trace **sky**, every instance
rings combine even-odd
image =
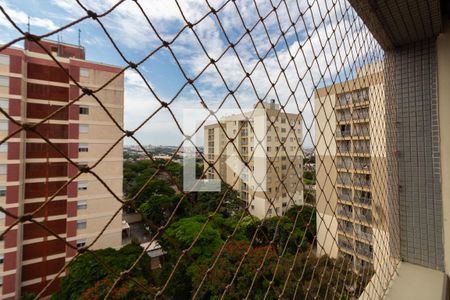
[[[125,67],[130,62],[139,62],[145,59],[138,67],[140,74],[132,70],[125,71],[124,120],[126,130],[133,130],[145,122],[135,134],[141,143],[155,145],[179,145],[184,138],[177,124],[194,123],[200,126],[209,113],[203,106],[202,101],[218,118],[233,111],[250,110],[259,98],[266,100],[274,99],[290,113],[301,113],[303,118],[304,147],[312,147],[314,143],[315,126],[314,121],[314,89],[354,77],[356,66],[381,57],[379,52],[374,53],[373,39],[346,0],[290,1],[250,0],[229,1],[219,0],[141,0],[137,1],[125,0],[78,1],[72,0],[0,0],[0,5],[21,30],[27,31],[29,18],[31,33],[39,35],[46,34],[87,15],[85,9],[93,11],[99,15],[113,8],[112,12],[99,18],[110,38],[96,20],[88,18],[50,37],[54,40],[60,39],[66,43],[78,44],[79,29],[81,45],[85,47],[88,60]],[[4,16],[0,13],[0,43],[6,43],[21,35]],[[201,147],[203,131],[199,130],[197,142]],[[193,135],[196,126],[190,127],[184,134]],[[160,101],[169,103],[170,112],[161,106]],[[163,46],[163,41],[169,42],[169,49]],[[218,12],[213,15],[208,4]],[[216,120],[210,115],[206,123]],[[23,40],[14,45],[22,48]],[[186,27],[187,22],[193,24],[192,29]],[[125,144],[131,144],[131,140],[126,139]],[[124,57],[114,48],[119,48]],[[272,4],[277,8],[274,13]],[[216,64],[211,64],[211,57]],[[189,85],[188,79],[194,80]]]

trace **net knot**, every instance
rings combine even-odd
[[[88,10],[87,13],[87,15],[91,18],[95,20],[99,18],[98,17],[97,13],[93,12],[95,11]]]

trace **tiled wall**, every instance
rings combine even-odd
[[[437,88],[437,73],[436,48],[434,40],[426,40],[398,48],[395,52],[389,53],[391,64],[387,66],[387,72],[393,71],[394,81],[387,90],[394,93],[393,98],[397,103],[397,121],[399,196],[400,242],[400,254],[403,260],[428,267],[444,270],[442,228],[442,199],[440,183],[440,166]]]

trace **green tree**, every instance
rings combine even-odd
[[[159,179],[153,179],[147,183],[148,178],[144,175],[140,175],[136,181],[136,184],[132,188],[129,194],[130,198],[139,193],[141,187],[145,186],[144,188],[134,200],[136,207],[139,207],[149,199],[154,196],[163,195],[167,196],[171,196],[175,195],[175,191],[166,181]]]
[[[293,206],[286,212],[285,216],[289,218],[293,223],[298,214],[297,227],[302,228],[306,235],[306,239],[309,243],[313,243],[317,232],[316,227],[316,211],[315,207],[308,205],[303,205],[299,206]]]
[[[260,266],[262,267],[255,279],[254,284],[250,292],[251,299],[263,299],[276,265],[277,256],[275,250],[268,246],[251,248],[241,266],[236,278],[228,290],[226,299],[244,299],[249,291],[255,274]],[[250,243],[247,241],[237,241],[233,240],[226,244],[214,267],[207,277],[198,294],[200,299],[219,299],[226,287],[231,281],[243,256],[249,248]],[[209,267],[209,265],[203,263],[198,272],[195,273],[193,278],[194,286],[197,289],[204,275]],[[263,257],[265,257],[264,264],[261,265]],[[219,255],[218,251],[215,255]]]
[[[146,217],[151,224],[150,225],[157,228],[165,224],[169,219],[176,207],[181,198],[181,194],[175,194],[173,195],[158,195],[152,196],[147,200],[142,203],[139,208],[140,213],[146,216]],[[175,220],[183,217],[187,217],[190,215],[191,205],[187,198],[185,197],[176,211]]]
[[[68,274],[62,280],[60,290],[52,296],[52,299],[77,299],[86,291],[91,288],[95,287],[96,283],[106,278],[114,278],[110,271],[105,268],[103,264],[107,265],[118,274],[127,269],[138,259],[143,250],[139,245],[134,244],[130,244],[123,247],[119,250],[108,248],[94,251],[95,255],[105,264],[99,262],[94,255],[88,252],[80,255],[71,263],[68,269]],[[133,278],[144,284],[144,286],[151,286],[153,282],[152,274],[150,270],[150,258],[144,255],[136,267],[130,272],[129,277]]]
[[[193,214],[208,214],[216,210],[220,203],[220,206],[218,212],[223,214],[227,216],[233,216],[241,213],[246,204],[239,198],[238,193],[227,184],[223,182],[221,184],[221,190],[218,192],[199,192],[195,193],[194,198]]]
[[[190,292],[192,289],[192,283],[191,279],[198,270],[199,264],[206,264],[211,258],[214,253],[223,243],[221,236],[220,231],[214,228],[212,224],[208,223],[193,246],[181,261],[172,277],[166,290],[168,297],[176,299],[186,299],[190,298]],[[196,216],[182,219],[170,225],[160,239],[160,243],[167,253],[167,258],[163,268],[162,277],[164,283],[167,280],[183,250],[191,246],[208,218],[204,216]]]

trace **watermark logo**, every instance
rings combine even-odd
[[[187,108],[183,110],[183,131],[188,134],[192,134],[190,140],[183,143],[183,190],[187,192],[197,191],[202,192],[219,192],[221,188],[221,180],[227,181],[227,177],[232,178],[239,177],[242,183],[252,187],[254,191],[266,191],[267,155],[268,144],[267,139],[268,125],[266,109],[255,107],[244,112],[238,109],[221,109],[221,117],[214,118],[212,114],[203,109],[191,109]],[[222,179],[196,179],[197,160],[201,157],[197,150],[203,144],[203,156],[206,160],[202,164],[209,169],[206,175],[220,172]],[[209,113],[210,117],[203,125],[200,120],[205,120]],[[252,161],[251,166],[247,162]]]

